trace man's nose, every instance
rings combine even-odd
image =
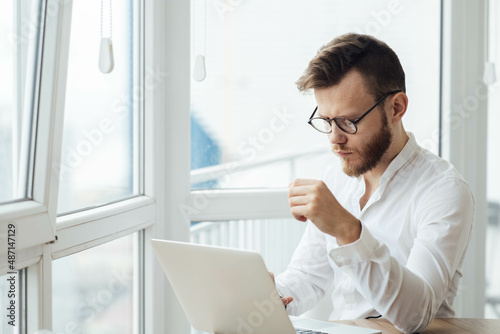
[[[332,124],[332,131],[328,134],[328,138],[331,144],[345,144],[347,140],[347,138],[346,133],[341,130],[333,121]]]

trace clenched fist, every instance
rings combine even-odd
[[[351,243],[359,239],[361,232],[361,223],[349,212],[341,206],[324,182],[318,180],[302,179],[296,179],[290,184],[289,191],[289,203],[291,212],[295,219],[305,222],[309,220],[321,231],[335,237],[340,245]]]

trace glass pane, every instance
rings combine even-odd
[[[37,89],[37,72],[40,56],[40,24],[36,24],[43,18],[39,16],[40,0],[23,0],[21,1],[1,1],[0,10],[0,72],[0,203],[27,198],[31,197],[30,185],[32,158],[31,134],[33,129],[35,111],[35,89]]]
[[[140,23],[136,7],[140,1],[104,1],[101,9],[101,1],[90,1],[78,0],[73,2],[73,12],[71,30],[62,155],[60,166],[60,186],[58,212],[63,213],[101,205],[131,197],[139,193],[139,132],[140,127],[139,114],[143,100],[143,91],[140,85],[139,39]],[[101,47],[101,40],[111,38],[114,67],[109,73],[105,73],[99,68],[101,54],[105,63],[110,60],[105,51],[110,51],[110,47]]]
[[[498,143],[500,143],[500,134],[497,127],[500,121],[500,85],[499,81],[500,77],[500,72],[498,69],[500,65],[500,44],[497,42],[500,37],[500,26],[498,23],[500,19],[500,4],[495,1],[489,1],[490,28],[489,39],[489,58],[496,66],[496,82],[489,86],[488,107],[488,116],[487,179],[488,223],[486,229],[486,260],[485,264],[486,272],[486,294],[485,317],[500,319],[500,268],[498,265],[498,260],[500,256],[500,246],[498,240],[500,240],[500,177],[498,170],[500,167],[500,157],[498,154]]]
[[[53,266],[53,321],[54,333],[104,333],[108,334],[119,333],[138,333],[138,301],[136,296],[138,287],[138,235],[136,233],[113,241],[54,261]]]
[[[22,308],[20,303],[22,299],[20,295],[21,293],[20,287],[22,286],[21,282],[22,278],[21,272],[17,272],[13,273],[9,273],[4,275],[0,275],[0,305],[3,311],[2,314],[2,320],[0,323],[0,332],[6,334],[21,333],[21,312]]]
[[[333,159],[326,136],[316,132],[306,123],[315,106],[314,96],[300,94],[294,84],[318,49],[336,36],[351,31],[373,35],[388,43],[399,56],[407,75],[407,87],[410,103],[404,122],[406,129],[415,133],[418,142],[437,153],[439,128],[439,85],[440,25],[440,3],[431,0],[400,3],[381,0],[336,1],[324,0],[311,2],[282,0],[266,1],[249,1],[215,2],[212,6],[200,1],[192,1],[192,41],[191,118],[192,188],[286,187],[291,179],[298,176],[319,178],[326,164]],[[296,163],[304,163],[309,166],[299,175]],[[205,58],[206,77],[202,80],[201,62]],[[218,166],[217,168],[203,169],[208,166]],[[318,152],[327,152],[319,157]]]

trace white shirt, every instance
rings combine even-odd
[[[434,317],[454,317],[452,306],[462,274],[463,259],[471,233],[474,210],[474,201],[471,191],[462,177],[451,164],[418,145],[413,135],[408,133],[410,137],[404,148],[390,164],[380,179],[380,185],[361,211],[359,201],[365,190],[364,177],[352,178],[344,174],[340,165],[330,166],[322,179],[342,206],[362,222],[361,237],[354,243],[338,246],[335,238],[319,231],[310,221],[286,271],[277,277],[276,282],[280,296],[293,296],[294,300],[286,309],[293,315],[299,315],[313,307],[324,294],[330,284],[334,285],[331,298],[334,308],[328,320],[365,318],[380,315],[387,319],[403,332],[410,333],[424,330]]]

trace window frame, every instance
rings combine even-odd
[[[483,0],[472,3],[465,0],[443,0],[444,12],[443,26],[444,32],[442,78],[443,78],[442,121],[442,145],[444,158],[450,161],[467,181],[474,195],[475,203],[474,225],[464,264],[463,272],[466,273],[462,279],[455,303],[456,315],[460,317],[483,318],[485,303],[485,239],[487,219],[486,177],[487,155],[487,110],[488,96],[481,93],[488,89],[482,80],[485,62],[487,58],[486,49],[487,38],[485,22],[487,22],[487,0]],[[466,104],[470,98],[477,102],[477,107],[471,111],[466,109]],[[459,121],[453,121],[455,115]],[[467,138],[475,138],[474,142]]]
[[[155,91],[145,91],[145,193],[155,199],[156,207],[156,219],[154,225],[145,230],[145,294],[146,298],[145,311],[145,333],[190,333],[189,323],[166,278],[149,241],[153,238],[188,241],[190,232],[189,225],[184,222],[179,207],[190,195],[189,173],[190,169],[189,147],[190,143],[190,84],[188,78],[190,74],[189,56],[190,52],[190,1],[174,0],[162,1],[146,0],[145,17],[146,24],[145,33],[145,66],[165,73],[165,79]]]
[[[35,94],[38,98],[33,105],[37,109],[34,110],[33,141],[34,159],[32,163],[33,172],[32,177],[32,199],[18,201],[0,206],[0,221],[3,235],[8,224],[16,224],[16,247],[17,257],[21,262],[20,270],[24,261],[29,262],[42,254],[40,246],[55,240],[55,204],[57,200],[57,176],[53,171],[53,162],[61,152],[56,140],[61,136],[62,112],[59,104],[64,101],[65,83],[65,53],[58,50],[64,50],[67,43],[67,37],[63,27],[66,16],[61,6],[51,6],[51,12],[48,12],[49,4],[46,0],[41,2],[42,14],[40,33],[40,56],[36,76],[37,80],[35,84],[37,88]],[[2,249],[0,253],[0,257],[5,258],[6,250]],[[4,274],[5,268],[0,268],[0,272]],[[54,35],[60,38],[46,38]]]
[[[156,205],[154,199],[142,192],[141,186],[135,185],[142,194],[137,196],[94,208],[62,215],[55,217],[57,241],[50,245],[49,256],[50,260],[44,267],[50,267],[50,270],[43,270],[42,281],[49,281],[51,284],[44,284],[41,292],[43,296],[42,301],[44,308],[50,310],[43,319],[52,326],[52,290],[51,269],[53,260],[79,252],[136,232],[140,232],[151,227],[155,223]],[[139,19],[139,50],[134,50],[134,55],[139,66],[134,75],[138,75],[141,88],[145,83],[147,79],[145,71],[144,56],[145,51],[143,42],[145,34],[145,28],[146,22],[144,12],[144,2],[140,0],[138,6],[134,6],[134,10],[139,11],[133,15]],[[137,329],[140,333],[144,333],[144,295],[141,288],[139,288],[139,304],[134,309],[139,311],[137,322]],[[134,122],[139,122],[141,129],[141,137],[144,137],[145,131],[143,122],[144,106],[144,101],[140,101],[140,118],[134,118]],[[144,251],[139,249],[140,258],[135,260],[139,263],[139,281],[143,281]],[[140,151],[133,153],[142,156],[146,144],[145,139],[140,139],[140,144],[136,147]],[[69,35],[70,31],[72,10],[69,8],[69,17],[65,26]],[[139,162],[139,178],[144,179],[143,170],[143,162]],[[67,63],[69,54],[69,36],[68,43],[65,50]],[[60,127],[61,134],[58,138],[60,147],[62,144],[62,123]],[[67,65],[65,71],[65,79],[67,76]],[[63,103],[60,109],[65,109]],[[57,210],[57,205],[53,208]]]
[[[61,156],[65,99],[72,14],[72,1],[42,0],[42,10],[44,14],[42,22],[41,61],[38,73],[40,79],[37,83],[39,100],[36,104],[38,113],[34,131],[35,140],[32,200],[19,201],[0,205],[0,224],[3,238],[8,224],[16,224],[18,240],[16,240],[16,270],[26,269],[26,284],[24,288],[28,291],[23,308],[24,315],[28,314],[23,330],[30,333],[41,329],[52,330],[52,260],[78,252],[138,231],[150,230],[155,221],[156,213],[156,204],[154,199],[147,195],[147,191],[142,195],[100,207],[57,217],[57,204],[59,181],[59,164]],[[147,78],[144,71],[144,36],[146,23],[144,17],[144,1],[139,1],[138,9],[140,17],[140,49],[138,53],[139,73],[141,85],[145,84]],[[137,307],[139,311],[138,327],[140,333],[144,333],[144,303],[143,299]],[[148,136],[148,144],[141,140],[140,149],[153,144],[154,136]],[[141,269],[144,264],[144,257],[137,260]],[[140,269],[139,281],[143,281],[144,270]],[[154,164],[157,157],[151,157],[147,164]],[[6,259],[6,250],[1,249],[0,256]],[[143,116],[136,120],[144,127]],[[142,178],[144,170],[141,162],[139,168]],[[7,272],[7,266],[0,268],[1,273]],[[160,95],[160,88],[150,94]],[[153,299],[154,294],[150,293],[147,299]],[[144,293],[139,291],[140,297],[144,299]],[[144,111],[144,102],[141,108],[141,116]],[[147,1],[148,6],[153,1]]]

